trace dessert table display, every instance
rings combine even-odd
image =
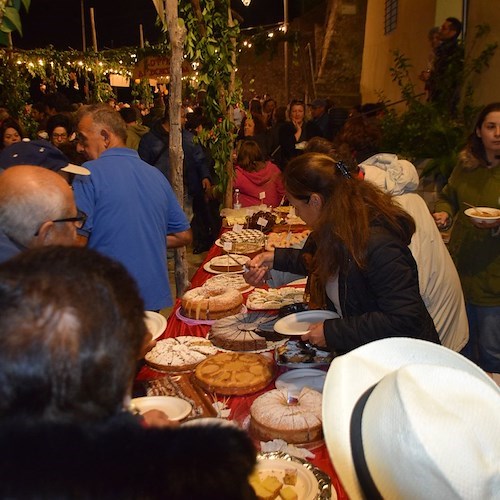
[[[274,289],[249,287],[242,279],[242,270],[247,261],[242,250],[260,251],[270,238],[283,246],[293,239],[272,237],[273,231],[265,237],[252,232],[245,233],[248,239],[236,237],[239,231],[236,226],[236,233],[221,239],[210,249],[204,262],[192,278],[190,291],[176,303],[165,328],[156,345],[145,357],[145,361],[136,378],[134,396],[179,397],[188,403],[181,412],[186,423],[201,418],[224,418],[248,431],[260,453],[256,472],[250,482],[262,498],[275,493],[283,498],[314,499],[347,498],[330,461],[322,436],[321,393],[325,372],[332,358],[330,354],[303,343],[296,337],[292,339],[276,333],[274,329],[280,307],[299,305],[303,300],[303,284]],[[277,445],[285,441],[291,448],[280,451],[263,451],[260,442],[270,442]],[[303,452],[303,457],[292,456],[293,449]],[[297,231],[303,233],[307,229],[300,225]],[[223,271],[224,266],[231,268],[229,273]]]

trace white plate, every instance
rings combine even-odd
[[[164,332],[166,328],[167,324],[167,319],[162,315],[156,312],[150,311],[145,311],[145,320],[148,331],[152,334],[152,340],[155,340],[161,336]]]
[[[214,417],[205,417],[201,418],[197,418],[189,420],[181,425],[185,427],[204,426],[208,426],[231,427],[237,427],[237,425],[232,421],[226,419]]]
[[[319,392],[322,392],[326,375],[326,371],[310,368],[303,368],[299,369],[294,369],[284,373],[277,378],[275,382],[275,387],[278,389],[285,389],[290,392],[299,393],[303,387],[307,387],[315,390]]]
[[[482,216],[477,214],[476,208],[469,208],[464,211],[465,214],[473,219],[487,223],[493,224],[500,219],[500,209],[493,208],[489,207],[477,207],[477,209],[483,212],[492,214],[492,217],[486,216]]]
[[[181,420],[190,414],[192,409],[192,405],[183,399],[177,397],[167,396],[150,396],[148,397],[141,397],[132,399],[131,404],[142,414],[150,410],[156,409],[164,412],[170,420],[176,421]]]
[[[323,322],[325,320],[339,318],[338,314],[332,311],[324,310],[310,310],[289,315],[278,320],[274,326],[274,330],[278,333],[289,336],[298,336],[306,334],[309,330],[311,324]]]
[[[244,270],[243,269],[240,271],[231,271],[233,272],[221,271],[213,270],[210,265],[210,261],[208,262],[207,262],[203,265],[203,269],[208,272],[214,274],[226,274],[224,273],[231,274],[243,274]]]
[[[292,462],[288,460],[279,458],[275,459],[259,458],[257,462],[256,471],[262,479],[268,476],[273,475],[282,481],[286,470],[292,468],[297,470],[297,479],[296,483],[293,487],[297,494],[298,499],[305,500],[313,500],[317,498],[319,491],[318,482],[313,472],[301,465],[300,463]]]

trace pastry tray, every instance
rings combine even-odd
[[[277,366],[285,366],[291,368],[300,368],[329,366],[334,357],[334,356],[331,352],[323,350],[299,340],[289,340],[285,345],[276,347],[274,355]]]
[[[206,417],[216,417],[217,413],[216,409],[212,406],[213,398],[199,386],[191,381],[191,373],[189,373],[171,375],[161,378],[139,383],[135,386],[134,397],[147,396],[174,396],[183,399],[192,405],[192,410],[187,419]]]

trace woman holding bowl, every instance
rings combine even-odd
[[[288,198],[298,215],[314,230],[303,249],[277,249],[273,252],[265,252],[253,258],[245,278],[252,285],[262,284],[269,269],[274,269],[309,275],[307,290],[310,296],[310,307],[336,311],[341,317],[312,325],[309,331],[302,339],[340,354],[376,339],[399,336],[419,338],[439,343],[437,332],[420,295],[416,264],[408,247],[415,228],[414,220],[386,194],[370,183],[352,177],[344,163],[319,153],[306,153],[292,160],[284,171],[283,179]]]
[[[500,374],[500,220],[476,220],[468,217],[464,212],[467,208],[467,204],[500,209],[500,102],[488,104],[480,113],[466,147],[461,151],[458,162],[436,205],[434,216],[439,229],[448,229],[455,220],[450,239],[449,248],[461,280],[469,323],[470,341],[462,352],[486,371]]]

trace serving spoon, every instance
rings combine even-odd
[[[481,210],[477,207],[476,206],[471,204],[464,201],[462,203],[467,206],[476,210],[478,215],[481,216],[489,216],[491,215],[487,212]]]

